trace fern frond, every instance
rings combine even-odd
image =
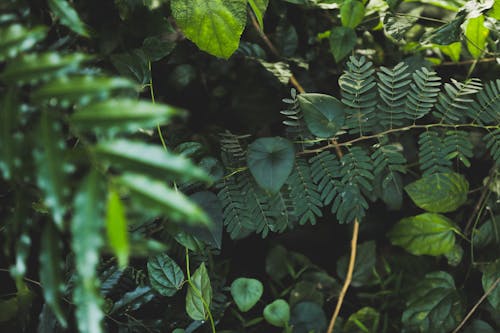
[[[391,181],[395,180],[395,174],[398,172],[402,173],[406,173],[406,169],[404,165],[406,164],[406,160],[402,153],[403,147],[399,144],[387,144],[385,145],[376,145],[375,150],[371,156],[374,164],[373,168],[375,176],[382,173],[385,173],[382,183],[382,188],[385,189]]]
[[[407,117],[405,113],[405,108],[406,96],[409,91],[409,85],[411,81],[410,77],[410,73],[407,72],[408,66],[401,62],[392,69],[381,67],[379,73],[377,73],[379,80],[378,85],[378,90],[382,103],[378,103],[378,109],[380,110],[379,117],[381,123],[384,128],[389,128],[400,127],[404,124]]]
[[[287,118],[282,124],[286,125],[287,136],[293,140],[297,139],[302,140],[311,137],[311,135],[305,123],[298,101],[296,97],[296,90],[292,88],[291,93],[291,98],[287,98],[282,100],[282,101],[290,106],[285,110],[279,112]]]
[[[437,97],[440,90],[441,83],[441,79],[436,72],[427,70],[429,69],[424,67],[413,72],[413,81],[410,86],[410,89],[407,96],[406,107],[406,112],[410,119],[415,120],[423,117],[430,112],[437,100]]]
[[[226,154],[224,159],[225,164],[231,167],[241,167],[246,165],[246,151],[243,147],[243,141],[251,135],[236,135],[226,130],[224,133],[219,134],[220,138],[221,150]]]
[[[451,160],[456,158],[462,162],[466,167],[470,167],[470,163],[469,159],[473,156],[473,145],[470,140],[469,134],[464,131],[455,130],[451,131],[447,131],[444,140],[444,148],[446,153],[446,157]]]
[[[484,86],[483,90],[478,93],[476,99],[477,102],[472,104],[470,108],[467,109],[468,116],[472,119],[474,123],[478,123],[482,125],[491,124],[496,124],[500,123],[500,79],[496,79],[498,80],[488,82]]]
[[[442,139],[437,132],[431,131],[425,131],[420,134],[418,144],[419,142],[419,158],[420,168],[424,175],[428,175],[443,172],[449,172],[452,164],[450,160],[447,157],[447,153]]]
[[[355,134],[359,136],[363,136],[372,131],[376,123],[376,116],[377,92],[375,88],[376,85],[373,66],[372,62],[370,62],[363,56],[359,58],[351,56],[346,64],[347,68],[339,79],[339,85],[341,89],[341,101],[346,107],[346,120],[345,125],[349,130],[349,134]]]
[[[444,123],[455,124],[463,122],[469,108],[474,101],[471,97],[482,89],[482,84],[480,79],[474,78],[461,83],[451,78],[451,83],[446,83],[444,86],[444,91],[441,91],[438,96],[438,103],[433,114],[439,120]]]
[[[291,196],[294,201],[296,214],[299,219],[299,223],[302,225],[309,221],[312,225],[316,224],[316,217],[321,217],[322,213],[320,207],[323,207],[321,197],[317,190],[317,186],[313,181],[310,168],[306,160],[302,158],[297,158],[295,164],[295,166],[288,180],[287,181],[291,190]]]
[[[486,147],[489,149],[490,153],[491,156],[498,166],[499,164],[500,166],[500,128],[489,133],[483,137],[484,142],[486,143]]]
[[[312,178],[317,185],[317,188],[319,192],[324,206],[326,206],[330,204],[336,195],[335,186],[337,179],[340,175],[340,164],[335,154],[329,151],[324,151],[308,160],[311,166],[311,172]]]

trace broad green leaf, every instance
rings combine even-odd
[[[158,104],[154,104],[147,102],[128,99],[114,99],[92,104],[79,109],[71,115],[70,121],[77,129],[85,131],[92,130],[99,132],[106,132],[111,134],[115,134],[121,132],[135,132],[142,128],[151,128],[168,121],[172,116],[181,114],[180,110],[166,105]]]
[[[494,3],[491,9],[487,12],[487,16],[491,17],[497,20],[500,20],[500,2],[498,1],[494,1]]]
[[[387,12],[384,18],[384,24],[383,26],[385,34],[389,36],[396,42],[406,42],[406,35],[419,19],[418,15],[420,14],[421,10],[416,13],[411,13],[411,15],[395,15],[389,12]]]
[[[9,62],[5,69],[0,75],[0,80],[10,85],[26,83],[30,81],[36,81],[45,80],[55,75],[62,74],[71,70],[75,70],[83,62],[89,59],[89,56],[79,53],[74,53],[67,55],[62,55],[56,52],[48,52],[41,54],[27,54]]]
[[[351,284],[355,287],[366,286],[374,283],[374,272],[376,261],[376,245],[375,241],[369,241],[359,244],[357,247],[357,254]],[[337,275],[343,280],[345,279],[349,260],[349,257],[346,255],[341,257],[337,264]]]
[[[222,205],[217,195],[209,191],[202,191],[192,194],[189,198],[206,212],[212,222],[211,226],[207,228],[206,227],[198,228],[184,228],[187,233],[192,236],[215,248],[221,249],[222,248],[223,216]]]
[[[42,26],[38,26],[28,29],[24,26],[19,24],[13,24],[0,29],[0,61],[4,61],[6,59],[15,57],[19,54],[30,49],[39,41],[45,38],[47,28]]]
[[[19,155],[20,151],[20,147],[24,134],[16,133],[20,122],[18,97],[16,90],[12,88],[2,93],[0,100],[0,171],[4,179],[8,180],[17,175],[16,169],[18,169],[22,161]]]
[[[427,4],[445,9],[456,12],[465,4],[467,0],[405,0],[405,2],[418,2],[423,4]]]
[[[416,205],[421,208],[430,212],[440,213],[453,212],[466,202],[469,188],[469,184],[465,177],[457,173],[436,173],[424,177],[405,186],[405,190]]]
[[[357,38],[354,29],[346,27],[334,27],[331,31],[329,39],[330,45],[330,49],[333,55],[336,62],[339,63],[343,59],[353,50],[356,43]]]
[[[489,29],[485,27],[484,22],[484,15],[480,15],[474,18],[469,18],[466,22],[465,35],[467,46],[467,48],[474,59],[480,58],[484,51],[486,47],[486,40],[489,34]]]
[[[293,145],[290,141],[280,137],[270,137],[268,138],[260,138],[256,140],[248,146],[247,155],[247,160],[248,168],[259,186],[265,190],[273,193],[278,192],[287,179],[291,172],[294,164],[295,157],[295,153]]]
[[[110,188],[108,192],[107,205],[106,224],[107,236],[108,242],[116,257],[117,257],[119,266],[124,269],[127,266],[129,257],[130,250],[128,232],[127,226],[128,226],[125,209],[125,208],[116,189]]]
[[[258,280],[250,278],[237,278],[231,285],[231,294],[238,308],[242,312],[246,312],[250,310],[260,299],[263,293],[263,287],[262,283]]]
[[[184,280],[184,273],[174,260],[170,258],[167,254],[163,253],[150,258],[149,259],[147,264],[149,279],[153,288],[159,293],[164,296],[173,296],[182,287]]]
[[[89,37],[88,31],[85,25],[81,20],[79,16],[77,11],[69,4],[67,0],[48,0],[48,4],[50,9],[57,19],[59,19],[61,24],[66,26],[74,32],[80,35],[85,37]]]
[[[259,24],[261,30],[264,31],[263,17],[265,12],[268,5],[269,0],[248,0],[248,2]]]
[[[453,222],[443,215],[432,213],[425,213],[416,216],[404,218],[401,220],[389,231],[388,236],[392,244],[403,247],[409,252],[415,255],[429,255],[436,256],[446,254],[453,250],[455,243],[455,233],[457,229]]]
[[[471,324],[467,326],[467,328],[462,332],[465,333],[496,333],[498,332],[487,323],[483,321],[478,319],[474,319]]]
[[[133,311],[137,310],[143,306],[151,301],[156,295],[150,286],[147,285],[143,286],[138,286],[133,290],[126,293],[117,301],[113,305],[113,306],[109,312],[110,314],[117,313],[124,313],[123,309],[127,309],[127,311]]]
[[[487,265],[483,272],[482,281],[482,285],[485,292],[491,288],[495,283],[496,285],[493,290],[488,296],[488,301],[493,307],[496,311],[500,311],[500,281],[499,283],[500,275],[500,259],[497,259],[496,261]]]
[[[209,308],[212,300],[212,289],[206,267],[204,263],[201,264],[191,277],[192,284],[189,284],[188,290],[186,296],[186,313],[194,320],[206,320],[207,316],[207,308]]]
[[[149,67],[149,58],[143,50],[139,49],[134,49],[124,53],[110,55],[111,62],[115,67],[120,75],[127,77],[133,80],[142,85],[150,84],[151,76],[151,71]]]
[[[108,97],[113,90],[124,89],[133,89],[137,87],[134,83],[126,79],[115,77],[100,77],[88,75],[82,76],[63,76],[55,79],[43,85],[31,94],[31,98],[34,102],[49,101],[52,105],[56,102],[66,106],[77,103],[82,104],[87,104],[94,98],[104,99]]]
[[[290,293],[289,301],[289,305],[293,308],[294,305],[303,302],[308,302],[308,301],[323,305],[324,301],[324,295],[323,291],[319,289],[320,285],[322,289],[321,283],[307,280],[303,280],[296,283]]]
[[[245,27],[247,12],[246,14],[247,0],[171,0],[171,10],[177,24],[188,39],[194,42],[200,49],[218,57],[228,59],[238,47],[240,37]]]
[[[436,333],[449,332],[456,327],[463,317],[463,308],[459,293],[457,292],[453,278],[448,273],[441,271],[428,273],[412,290],[411,294],[407,300],[405,309],[402,316],[402,322],[406,332],[431,333]]]
[[[437,29],[431,30],[431,33],[429,35],[425,35],[423,39],[425,43],[426,42],[442,45],[448,45],[455,42],[459,41],[462,30],[460,27],[465,20],[465,14],[458,13],[454,20],[450,22],[443,25]]]
[[[378,311],[371,307],[364,307],[356,312],[349,316],[348,320],[345,322],[343,330],[344,333],[375,333],[379,332],[378,328],[380,319],[380,315]]]
[[[453,248],[450,252],[446,253],[445,256],[447,260],[449,265],[455,267],[459,265],[462,260],[464,252],[463,248],[458,244],[456,242]]]
[[[62,246],[58,232],[51,223],[47,223],[43,231],[41,239],[40,262],[40,281],[43,286],[42,289],[45,301],[50,307],[62,327],[67,327],[67,323],[62,305],[62,298],[64,294],[64,288],[63,277]]]
[[[127,171],[140,173],[163,180],[168,178],[182,180],[197,180],[207,182],[211,181],[209,177],[201,168],[194,165],[190,160],[179,155],[175,155],[168,152],[160,146],[143,143],[139,141],[132,141],[124,139],[115,140],[101,143],[95,146],[93,150],[98,158],[109,162],[113,167]]]
[[[288,303],[282,299],[278,299],[267,305],[264,309],[263,314],[266,321],[272,325],[278,327],[283,327],[287,326],[290,319],[290,309]]]
[[[354,29],[363,21],[365,10],[363,3],[357,0],[348,0],[343,3],[340,9],[340,13],[342,26]]]
[[[456,42],[448,45],[440,45],[439,47],[442,52],[446,55],[450,57],[450,58],[453,62],[457,62],[460,60],[460,56],[462,47],[462,43],[460,42]]]
[[[483,248],[492,244],[496,245],[499,250],[500,248],[500,215],[495,215],[490,219],[485,222],[478,228],[473,230],[472,235],[472,244],[477,248]]]
[[[64,158],[64,153],[65,145],[63,140],[61,124],[48,111],[42,112],[37,136],[38,146],[34,151],[34,157],[38,168],[37,179],[37,183],[44,193],[44,202],[51,212],[55,223],[59,230],[64,230],[63,217],[66,211],[66,202],[67,196],[70,190],[66,181],[69,168]]]
[[[297,96],[297,98],[307,126],[311,133],[321,138],[328,138],[334,136],[344,124],[345,120],[345,112],[342,103],[334,97],[328,95],[312,93],[305,93]]]
[[[326,331],[327,325],[327,319],[325,314],[321,306],[316,303],[310,302],[301,302],[292,307],[291,314],[290,325],[293,325],[293,332],[296,333],[324,332]],[[337,333],[338,321],[335,327],[334,333]]]
[[[165,38],[161,35],[157,36],[151,36],[146,38],[143,42],[142,49],[144,53],[149,60],[149,61],[154,62],[160,60],[170,54],[174,50],[176,43]],[[170,33],[175,33],[175,30],[169,23],[168,28]]]
[[[117,184],[121,185],[127,189],[133,200],[137,205],[141,205],[142,209],[146,206],[150,212],[154,214],[161,214],[176,221],[184,222],[193,225],[210,225],[210,220],[200,207],[190,201],[186,196],[179,192],[171,189],[167,187],[164,181],[155,180],[140,174],[128,173],[116,179]]]
[[[101,308],[102,304],[102,300],[98,291],[98,279],[96,275],[96,271],[99,260],[100,249],[103,244],[104,212],[105,190],[102,186],[103,182],[97,171],[92,171],[83,181],[77,194],[74,201],[74,210],[71,225],[72,242],[71,243],[73,252],[75,255],[74,259],[76,272],[76,279],[73,294],[73,300],[76,307],[75,313],[77,320],[78,328],[81,333],[86,333],[90,332],[97,333],[103,332],[101,324],[104,314]]]

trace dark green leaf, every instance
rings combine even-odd
[[[66,26],[73,31],[78,34],[85,37],[89,37],[89,34],[85,25],[81,20],[79,16],[77,11],[65,0],[48,0],[49,8],[60,22],[62,24]]]
[[[467,326],[463,333],[494,333],[498,332],[487,323],[481,320],[476,319],[474,320],[473,320],[471,324]]]
[[[290,309],[288,304],[284,299],[278,299],[267,305],[264,309],[263,315],[266,321],[272,325],[278,327],[283,327],[287,326],[290,319]]]
[[[282,186],[286,181],[292,170],[295,158],[295,153],[293,145],[290,141],[280,137],[274,137],[272,138],[261,138],[256,140],[248,146],[247,159],[248,166],[251,173],[259,186],[267,191],[275,193],[279,191]]]
[[[359,1],[355,0],[346,0],[342,5],[340,11],[342,26],[354,29],[363,21],[365,10],[363,3]]]
[[[212,289],[207,271],[204,263],[203,262],[191,277],[191,279],[186,296],[186,313],[194,320],[206,320],[207,316],[207,308],[209,308],[212,300]]]
[[[482,285],[485,292],[492,288],[494,284],[497,286],[489,293],[488,297],[488,301],[493,307],[496,311],[500,311],[500,259],[497,259],[496,261],[487,265],[483,272],[482,281]]]
[[[436,173],[424,177],[406,186],[405,190],[417,206],[430,212],[443,213],[455,211],[466,201],[469,188],[469,184],[465,177],[457,173]]]
[[[119,195],[115,189],[110,188],[108,194],[107,203],[106,226],[108,242],[118,260],[118,263],[121,268],[125,268],[127,266],[129,257],[130,250],[128,232],[128,224],[126,216],[125,208],[121,200]]]
[[[155,297],[155,293],[153,291],[150,286],[138,286],[137,288],[124,294],[117,302],[115,302],[111,310],[110,309],[110,314],[119,313],[125,309],[129,311],[134,311],[140,308],[144,305],[148,303]]]
[[[120,74],[134,80],[138,83],[144,85],[149,84],[151,77],[151,72],[149,66],[149,60],[147,56],[143,50],[139,49],[135,49],[125,53],[111,55],[110,59],[112,64],[113,64]]]
[[[62,245],[60,241],[58,232],[51,223],[47,223],[43,231],[41,240],[40,263],[40,281],[43,286],[42,289],[45,301],[50,307],[59,322],[63,327],[67,327],[67,323],[62,306],[62,299],[64,290],[63,275],[63,265],[61,253]]]
[[[311,93],[299,94],[297,98],[307,126],[311,133],[321,138],[329,138],[336,134],[344,124],[345,120],[345,113],[342,102],[333,97],[328,95]]]
[[[325,332],[327,325],[327,321],[326,316],[321,306],[316,303],[310,302],[302,302],[297,304],[292,308],[291,315],[290,324],[293,325],[293,332],[296,333]],[[333,332],[337,332],[336,330]]]
[[[19,157],[21,141],[23,138],[23,134],[16,133],[20,122],[18,99],[16,91],[13,88],[3,93],[0,99],[0,109],[2,110],[0,113],[0,170],[3,175],[3,178],[9,180],[17,174],[16,170],[21,162],[20,155]]]
[[[356,34],[354,29],[346,27],[336,27],[331,30],[329,39],[330,43],[330,49],[337,63],[347,56],[354,48],[356,44]]]
[[[357,255],[351,283],[354,287],[369,285],[374,283],[374,272],[376,261],[376,244],[373,240],[357,245]],[[345,280],[349,258],[347,255],[341,257],[337,264],[337,273],[341,279]]]
[[[200,49],[218,57],[225,58],[229,58],[238,47],[240,37],[244,29],[246,22],[246,0],[171,0],[171,6],[172,14],[176,22],[188,39],[194,42]]]
[[[351,315],[348,319],[344,325],[343,333],[375,333],[379,332],[378,330],[380,315],[374,308],[370,307],[364,307]]]
[[[174,260],[169,257],[168,255],[163,253],[149,259],[147,265],[150,281],[153,288],[159,293],[164,296],[172,296],[181,288],[184,281],[184,273]]]
[[[207,191],[203,191],[201,192],[197,192],[190,196],[190,199],[201,207],[207,214],[212,222],[211,226],[207,228],[206,227],[189,230],[189,234],[204,242],[209,245],[221,250],[222,244],[223,219],[222,212],[222,206],[220,201],[214,193]]]
[[[248,2],[253,12],[254,13],[258,23],[261,30],[264,31],[263,17],[265,12],[268,5],[269,0],[248,0]]]
[[[429,35],[424,38],[424,41],[436,44],[443,45],[447,45],[456,42],[460,40],[461,29],[460,27],[463,23],[465,19],[465,14],[459,13],[455,19],[449,23],[445,24],[439,28],[432,31]]]
[[[479,228],[473,230],[472,237],[472,241],[473,245],[477,248],[483,248],[491,244],[496,244],[497,248],[500,248],[500,215],[496,215],[482,224]]]
[[[428,273],[413,289],[406,303],[406,308],[403,313],[402,318],[403,325],[408,332],[431,333],[437,333],[448,332],[455,328],[463,317],[463,307],[461,303],[460,297],[455,287],[453,278],[448,273],[441,271]]]
[[[260,299],[263,293],[263,287],[262,283],[258,280],[250,278],[237,278],[231,285],[231,294],[238,308],[242,312],[246,312],[250,310]]]
[[[409,252],[415,255],[430,255],[435,256],[447,254],[453,250],[455,243],[455,235],[457,229],[453,222],[443,215],[431,213],[426,213],[402,219],[389,231],[388,236],[392,244],[403,247]]]
[[[143,42],[142,49],[148,59],[152,62],[160,60],[170,54],[176,46],[175,42],[167,39],[162,36],[152,36],[147,38]],[[173,33],[176,31],[171,28]]]

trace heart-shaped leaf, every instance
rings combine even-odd
[[[333,55],[336,62],[339,62],[351,52],[356,44],[356,34],[354,29],[346,27],[336,27],[331,30],[329,39],[330,43],[330,49]]]
[[[290,319],[290,309],[288,303],[284,300],[278,299],[273,302],[269,304],[264,308],[263,315],[266,321],[272,325],[278,327],[285,327]]]
[[[457,173],[438,173],[426,176],[406,186],[405,190],[417,206],[430,212],[441,213],[452,212],[461,206],[467,199],[467,195],[469,188],[469,184],[465,177]]]
[[[169,257],[168,255],[163,253],[149,259],[147,265],[151,286],[159,293],[164,296],[173,296],[181,287],[184,280],[184,275],[181,269],[174,260]]]
[[[345,119],[345,112],[342,103],[332,96],[321,94],[311,93],[309,94],[300,94],[298,97],[300,108],[304,115],[304,119],[309,130],[315,135],[322,138],[327,138],[332,136],[344,125]]]
[[[258,302],[262,295],[263,291],[263,287],[262,283],[258,280],[250,278],[237,278],[231,285],[231,294],[239,310],[243,312],[247,312]]]
[[[260,187],[270,192],[277,193],[287,179],[291,172],[294,164],[295,157],[295,153],[293,145],[290,141],[280,137],[261,138],[256,140],[248,146],[247,159],[248,167],[255,180]]]

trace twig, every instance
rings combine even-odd
[[[456,333],[464,326],[467,321],[472,315],[483,301],[490,295],[499,283],[500,281],[500,277],[495,280],[495,281],[485,292],[483,295],[471,309],[465,317],[455,329],[452,333]]]
[[[467,235],[472,224],[472,223],[476,217],[476,215],[482,206],[489,191],[489,187],[493,180],[497,167],[493,166],[489,173],[489,177],[487,182],[484,186],[482,190],[481,195],[476,205],[475,206],[473,211],[466,223],[464,230],[464,234]]]

